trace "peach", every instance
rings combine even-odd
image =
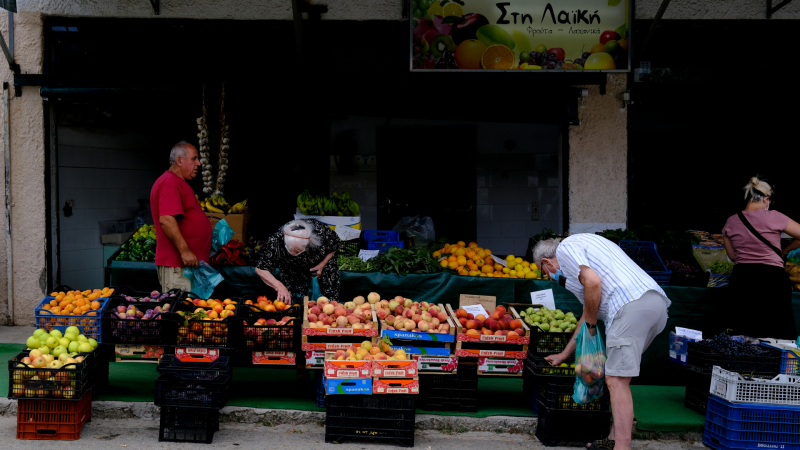
[[[370,348],[370,354],[373,355],[373,356],[378,354],[379,352],[380,354],[380,350],[377,346]]]
[[[499,321],[503,318],[503,314],[499,311],[494,311],[489,317],[493,319]]]
[[[335,353],[334,358],[338,359],[341,356],[345,355],[345,351],[343,350],[337,350]]]
[[[355,307],[355,303],[353,302],[346,302],[344,305],[345,308],[348,309],[353,310]]]
[[[395,316],[391,315],[389,315],[385,317],[385,320],[388,325],[393,325],[395,321]]]
[[[465,329],[466,328],[469,330],[473,330],[477,329],[477,325],[475,321],[473,320],[468,320],[465,325]]]
[[[371,322],[366,322],[364,325],[364,329],[372,329],[373,327],[373,323]]]
[[[475,318],[473,314],[472,313],[468,313],[467,318],[469,320],[471,320]]]
[[[382,320],[386,318],[388,315],[386,311],[384,310],[379,310],[377,313],[378,318]]]
[[[409,309],[405,309],[407,310],[403,311],[403,317],[408,318],[410,319],[414,317],[414,312]]]
[[[420,321],[418,325],[420,331],[422,332],[426,332],[429,330],[429,326],[428,322],[424,321]]]
[[[387,300],[380,300],[380,302],[378,302],[378,306],[379,304],[381,308],[385,308],[388,307],[389,303],[389,301]]]
[[[521,324],[520,320],[514,319],[510,321],[509,326],[510,329],[514,329],[521,328]]]
[[[412,316],[412,320],[416,323],[418,323],[422,321],[422,316],[418,314],[415,314]]]
[[[312,307],[309,311],[309,314],[313,314],[317,316],[319,316],[321,309],[320,308],[315,306],[316,307]]]
[[[484,335],[491,335],[496,334],[491,331],[491,330],[485,328],[483,329],[482,330]]]
[[[395,301],[397,300],[393,300],[388,303],[388,305],[389,309],[394,310],[399,306],[400,306],[399,302]]]
[[[347,318],[348,322],[352,325],[360,323],[360,319],[357,316],[353,315],[349,315],[351,316],[347,316]]]
[[[309,314],[307,318],[308,321],[312,323],[317,322],[318,318],[315,314]]]
[[[446,323],[443,323],[439,325],[439,331],[445,333],[449,333],[450,329],[450,325]]]
[[[507,311],[504,305],[500,305],[496,306],[496,311],[501,311],[504,315]]]
[[[410,308],[415,303],[410,299],[405,299],[404,304],[404,305],[406,308]]]
[[[407,320],[404,324],[404,328],[406,331],[410,331],[414,329],[416,325],[413,321],[414,320]]]
[[[461,326],[463,327],[465,326],[467,322],[467,318],[465,317],[460,317],[458,320]]]
[[[326,317],[322,319],[323,324],[328,326],[332,325],[333,321],[333,318],[329,316]]]
[[[358,296],[353,299],[353,303],[356,305],[361,305],[365,303],[366,301],[364,297],[362,296]]]
[[[322,328],[326,326],[322,321],[317,321],[315,325],[313,325],[317,328]]]
[[[404,312],[405,308],[402,306],[397,306],[393,311],[396,316],[402,316]]]
[[[378,360],[387,360],[388,358],[386,354],[382,352],[375,354],[375,359]]]
[[[455,312],[456,319],[457,318],[467,318],[469,313],[467,313],[467,311],[462,308],[458,308]]]
[[[440,323],[446,323],[447,321],[447,314],[444,312],[440,312],[437,314],[437,318],[438,318]]]
[[[370,292],[367,297],[368,302],[371,304],[377,303],[380,299],[380,295],[378,293],[374,292]]]
[[[430,327],[434,329],[438,328],[439,324],[440,326],[440,322],[437,317],[433,317],[430,321]]]
[[[524,330],[520,328],[518,328],[513,331],[519,336],[524,336],[525,334]]]
[[[472,336],[479,336],[480,334],[477,330],[473,329],[468,329],[466,333],[467,335]]]
[[[312,308],[315,307],[317,302],[313,300],[312,300],[308,302],[308,308]],[[262,298],[266,299],[266,297],[262,297],[264,296],[258,298],[258,300],[260,303]]]
[[[426,311],[430,308],[430,304],[427,302],[424,301],[419,304],[420,308],[421,309]]]
[[[353,309],[347,308],[345,308],[345,314],[344,314],[345,316],[349,315],[353,313]]]
[[[431,314],[430,314],[427,312],[423,312],[421,315],[421,320],[428,322],[430,322],[432,318]]]
[[[324,297],[319,297],[317,300],[317,305],[325,305],[330,303],[329,299],[323,296]]]
[[[495,335],[501,336],[504,335],[502,330],[497,330],[499,331],[495,331],[494,334]]]
[[[433,315],[437,315],[440,312],[438,307],[435,305],[430,305],[428,312]]]
[[[519,335],[514,331],[509,331],[507,335],[510,338],[515,337],[519,337]]]
[[[348,319],[344,316],[339,316],[338,318],[337,316],[336,322],[339,327],[345,327],[348,323]]]
[[[323,307],[322,311],[327,315],[331,315],[334,314],[335,308],[333,305],[329,304],[325,304]]]
[[[478,319],[474,319],[474,321],[476,324],[476,329],[480,329],[483,328],[483,323],[482,321]]]
[[[346,315],[346,311],[345,309],[340,307],[336,307],[333,312],[333,315],[337,317],[344,316]]]

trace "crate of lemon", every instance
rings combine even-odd
[[[479,247],[475,241],[467,244],[462,240],[455,244],[445,244],[443,248],[433,252],[432,257],[440,261],[441,267],[455,271],[458,275],[469,276],[497,278],[542,279],[541,272],[535,263],[531,263],[513,255],[509,255],[503,260],[492,254],[491,249]]]

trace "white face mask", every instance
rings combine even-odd
[[[305,248],[298,252],[299,253],[294,254],[290,248],[285,244],[285,246],[290,255],[295,256],[295,257],[301,254],[305,251]]]

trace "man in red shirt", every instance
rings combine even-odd
[[[182,140],[172,148],[170,155],[170,167],[153,185],[150,198],[157,243],[155,261],[163,292],[175,288],[191,291],[191,280],[183,275],[183,267],[197,267],[200,261],[209,262],[213,229],[207,217],[203,211],[192,189],[187,182],[195,178],[201,164],[196,148]]]

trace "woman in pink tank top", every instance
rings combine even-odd
[[[771,186],[756,176],[744,187],[747,204],[742,215],[752,228],[748,227],[737,212],[728,219],[723,230],[726,253],[735,264],[729,285],[731,300],[728,320],[734,333],[759,338],[768,337],[793,340],[798,337],[792,305],[791,286],[784,268],[783,257],[790,251],[800,246],[800,225],[780,212],[769,210],[774,192]],[[770,320],[755,319],[742,312],[749,306],[755,306],[769,314]],[[790,245],[780,251],[781,232],[785,232],[794,238]],[[762,236],[767,242],[757,236]]]

